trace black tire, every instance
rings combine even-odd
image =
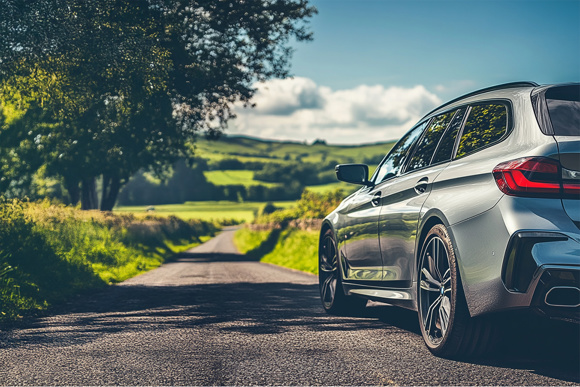
[[[323,307],[327,313],[335,315],[355,315],[360,314],[367,304],[367,300],[363,298],[355,296],[349,296],[345,294],[342,284],[342,279],[338,257],[337,243],[331,229],[325,232],[320,241],[319,248],[319,287],[320,295]]]
[[[471,318],[461,284],[454,247],[445,226],[439,224],[432,227],[428,233],[422,246],[419,264],[417,289],[419,322],[424,341],[431,352],[438,356],[451,358],[479,356],[489,352],[495,344],[495,325],[489,318]]]

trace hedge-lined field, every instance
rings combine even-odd
[[[82,211],[61,205],[53,205],[48,202],[32,203],[0,200],[0,320],[12,320],[28,311],[43,309],[49,305],[86,290],[119,282],[156,267],[173,254],[200,243],[216,232],[219,228],[211,222],[195,220],[185,221],[176,217],[137,216],[130,214],[117,214]]]

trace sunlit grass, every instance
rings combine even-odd
[[[242,228],[237,230],[234,236],[234,242],[237,248],[240,253],[245,254],[260,247],[268,238],[272,231],[273,230],[252,231],[247,228]]]
[[[161,216],[166,216],[173,215],[186,220],[192,219],[211,220],[235,220],[239,222],[250,222],[254,219],[255,213],[259,211],[265,204],[264,202],[241,202],[243,203],[228,201],[201,201],[199,202],[188,202],[181,204],[175,204],[148,206],[133,206],[117,207],[114,211],[120,213],[132,213],[136,215],[150,213]],[[295,205],[296,201],[273,202],[276,207],[289,208]],[[147,208],[154,207],[154,210],[147,212]]]
[[[208,182],[209,182],[215,185],[242,185],[246,186],[261,185],[267,187],[273,187],[278,186],[281,184],[274,183],[270,183],[254,180],[254,171],[246,170],[225,170],[221,171],[205,171],[204,174]]]
[[[257,139],[249,138],[234,137],[223,139],[219,141],[212,141],[201,139],[196,143],[196,155],[211,160],[219,160],[225,158],[235,158],[243,162],[249,161],[274,162],[285,163],[297,160],[316,163],[333,160],[338,163],[361,162],[370,157],[381,157],[388,153],[394,143],[393,142],[373,144],[348,146],[316,144],[312,145],[294,142],[283,142],[261,141]]]
[[[281,233],[275,248],[261,259],[261,262],[270,263],[314,274],[318,274],[318,263],[317,259],[318,245],[318,232],[305,231],[291,228]]]
[[[281,231],[277,230],[254,231],[247,228],[241,228],[236,233],[234,237],[234,241],[238,249],[241,253],[248,254],[252,257],[259,258],[261,262],[273,264],[314,274],[318,274],[318,263],[317,259],[318,243],[318,231],[305,231],[294,228],[289,228]]]
[[[93,211],[83,211],[62,205],[54,205],[47,201],[36,203],[21,202],[16,200],[0,200],[0,300],[0,321],[16,319],[25,312],[45,308],[52,303],[60,301],[80,292],[113,283],[117,283],[161,265],[165,259],[176,253],[200,244],[217,231],[215,223],[196,220],[185,221],[176,217],[157,217],[150,214],[137,217],[129,213],[115,214]]]

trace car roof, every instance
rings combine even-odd
[[[477,95],[495,91],[516,88],[535,88],[539,86],[537,83],[533,82],[525,81],[520,82],[514,82],[502,84],[481,89],[461,96],[443,104],[426,114],[420,121],[443,109],[456,103],[469,98]]]

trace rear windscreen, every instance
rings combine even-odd
[[[552,125],[554,131],[554,135],[561,136],[580,136],[580,85],[569,85],[550,88],[546,91],[545,96]]]

